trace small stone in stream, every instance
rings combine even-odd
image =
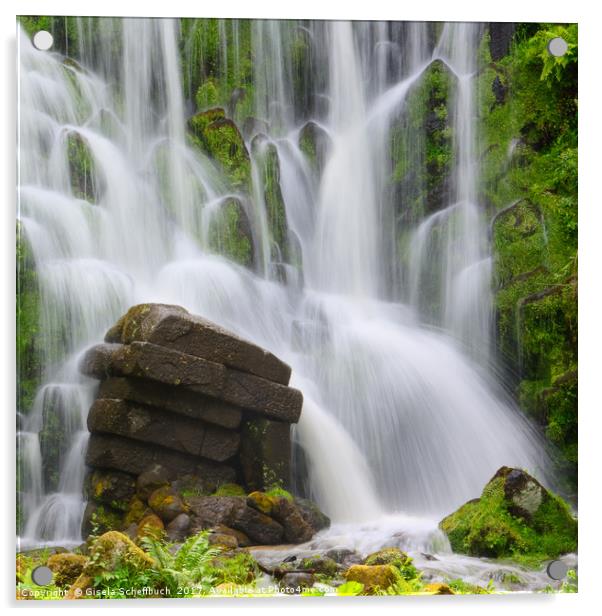
[[[146,501],[152,492],[161,487],[169,485],[169,476],[167,470],[159,464],[155,464],[144,471],[139,475],[136,481],[136,490],[141,499]]]
[[[149,506],[163,521],[169,523],[179,515],[187,512],[187,508],[182,500],[175,490],[169,486],[163,486],[152,492],[148,499]]]
[[[292,572],[290,573],[286,573],[282,578],[279,585],[280,590],[286,594],[298,594],[307,588],[311,588],[314,582],[314,578],[313,574],[307,573]]]
[[[186,513],[182,513],[177,516],[167,525],[166,530],[167,537],[170,542],[181,542],[186,538],[191,524],[190,516]]]
[[[434,556],[430,554],[425,553],[421,553],[422,556],[428,561],[437,561],[440,559],[438,559]]]
[[[402,567],[407,564],[408,564],[409,558],[407,554],[396,547],[386,547],[368,555],[364,560],[363,564],[371,566],[374,565],[385,565],[390,564],[398,567]]]
[[[317,556],[305,558],[301,561],[300,567],[301,569],[310,570],[316,573],[325,575],[329,577],[333,577],[339,572],[339,565],[332,559],[326,556]]]
[[[295,555],[291,555],[287,557],[281,562],[285,563],[289,563],[294,562],[297,560],[297,556]]]

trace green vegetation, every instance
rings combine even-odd
[[[522,408],[542,425],[550,441],[558,447],[558,465],[568,476],[567,491],[574,492],[577,479],[577,136],[577,25],[531,24],[519,27],[510,53],[498,62],[492,62],[488,50],[488,36],[483,40],[482,57],[485,68],[478,80],[482,144],[482,194],[492,213],[492,233],[499,351],[511,373],[516,375],[516,392]],[[567,55],[556,59],[547,52],[547,41],[561,35],[569,44]]]
[[[479,557],[509,558],[530,566],[535,566],[546,560],[551,560],[562,554],[575,551],[577,546],[577,523],[565,502],[559,497],[549,492],[525,473],[504,467],[498,471],[491,481],[485,486],[480,498],[468,502],[441,522],[440,527],[448,535],[453,551]]]
[[[252,267],[254,259],[253,241],[248,217],[241,202],[235,198],[231,198],[218,205],[219,209],[212,217],[209,227],[209,246],[211,250],[247,267]]]

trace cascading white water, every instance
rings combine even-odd
[[[264,197],[258,184],[261,147],[251,154],[255,172],[249,212],[259,254],[256,273],[208,251],[207,230],[221,200],[229,194],[213,166],[185,141],[185,104],[178,65],[177,22],[170,20],[98,20],[99,49],[91,54],[87,20],[80,20],[80,70],[64,64],[60,56],[35,50],[25,35],[20,34],[20,142],[19,208],[22,229],[32,249],[41,285],[42,309],[41,329],[46,335],[44,384],[20,434],[21,486],[26,523],[22,543],[78,541],[81,515],[85,418],[95,384],[77,374],[77,358],[84,348],[99,341],[116,318],[135,302],[154,301],[180,304],[270,349],[293,366],[293,383],[305,393],[304,411],[294,436],[305,454],[309,491],[336,523],[369,523],[391,530],[391,514],[403,513],[397,524],[424,536],[425,522],[415,525],[406,515],[433,520],[474,496],[500,465],[518,465],[537,473],[542,450],[527,425],[501,396],[484,361],[478,369],[471,357],[488,357],[490,300],[487,238],[477,200],[472,81],[478,28],[462,24],[445,26],[437,47],[428,51],[425,25],[392,30],[383,24],[318,23],[303,27],[314,54],[314,70],[327,70],[325,91],[314,91],[315,122],[332,140],[320,179],[297,146],[300,126],[291,79],[290,23],[254,23],[256,116],[271,123],[270,139],[279,153],[281,186],[291,233],[299,244],[305,284],[289,276],[287,284],[272,279]],[[398,275],[391,200],[384,189],[387,129],[432,59],[442,58],[456,77],[454,125],[456,162],[449,207],[425,220],[415,229],[409,274]],[[72,192],[67,154],[70,134],[84,141],[91,154],[98,203],[92,204]],[[441,270],[442,312],[438,332],[423,325],[419,299],[426,272]],[[64,418],[57,482],[43,477],[44,428],[50,417]],[[430,233],[439,224],[446,225],[444,249],[432,256]],[[236,44],[230,49],[223,46],[220,57],[225,66],[240,66]],[[409,280],[408,305],[391,301],[401,280]],[[120,64],[111,56],[113,43],[123,50]],[[237,22],[229,23],[232,39],[237,42]],[[441,541],[430,522],[428,534]]]

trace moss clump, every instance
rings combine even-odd
[[[294,501],[293,495],[282,487],[276,485],[271,487],[265,491],[266,495],[277,498],[284,498],[290,502]]]
[[[96,175],[94,161],[87,143],[85,139],[79,134],[71,131],[67,136],[67,150],[71,187],[74,196],[88,201],[92,203],[97,203],[99,196],[99,187],[96,181]]]
[[[237,484],[231,483],[227,483],[219,486],[213,494],[213,496],[227,496],[246,497],[246,492],[243,487]]]
[[[299,148],[306,157],[311,167],[319,177],[323,172],[330,143],[330,138],[324,130],[314,122],[310,121],[304,125],[299,134]]]
[[[211,220],[209,228],[209,245],[210,249],[246,267],[252,267],[254,260],[254,254],[253,241],[249,219],[240,201],[234,198],[229,198],[221,204],[218,211]]]
[[[248,584],[253,582],[260,573],[259,565],[252,555],[244,551],[230,557],[222,553],[218,558],[214,559],[211,571],[215,578],[214,585],[227,583],[240,584]]]
[[[534,563],[555,558],[564,553],[575,551],[577,546],[577,524],[568,507],[562,499],[548,491],[524,471],[502,467],[485,487],[480,498],[470,501],[441,521],[440,528],[448,535],[453,551],[476,556],[500,558],[506,557]]]
[[[250,493],[247,497],[247,504],[255,509],[268,516],[273,514],[278,509],[279,501],[279,497],[275,496],[271,496],[266,493],[258,491]]]
[[[195,98],[196,105],[198,110],[204,110],[208,108],[215,108],[219,102],[219,94],[217,89],[213,80],[209,79],[198,88]]]
[[[47,565],[54,574],[54,584],[60,588],[64,588],[73,584],[82,572],[88,560],[86,556],[70,553],[53,554],[48,558]]]
[[[219,107],[197,114],[190,119],[189,126],[194,138],[193,142],[198,146],[211,158],[217,162],[228,179],[232,189],[248,192],[251,180],[251,167],[249,154],[241,134],[236,125],[231,119],[225,117],[225,111]]]
[[[270,234],[273,245],[277,253],[273,256],[278,260],[289,262],[290,260],[288,241],[288,225],[285,206],[280,185],[280,164],[277,150],[274,144],[270,143],[265,146],[261,160],[261,178]]]
[[[306,558],[301,561],[301,569],[309,570],[315,573],[320,574],[326,578],[331,578],[337,575],[340,566],[331,558],[324,556],[319,557],[310,557]]]

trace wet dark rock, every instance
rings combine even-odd
[[[492,84],[492,89],[495,99],[496,104],[501,105],[505,102],[508,88],[501,81],[499,76],[496,76]]]
[[[268,134],[269,132],[269,126],[267,122],[263,120],[253,117],[247,117],[244,121],[242,131],[244,137],[247,141],[259,133]]]
[[[491,57],[493,61],[498,61],[508,54],[515,30],[515,24],[507,22],[493,22],[489,24],[490,42],[489,44]]]
[[[179,416],[151,407],[114,399],[98,399],[93,403],[88,416],[88,428],[92,432],[110,433],[150,443],[154,443],[171,449],[217,461],[224,461],[232,457],[238,449],[240,438],[239,433],[205,425],[199,421]]]
[[[176,386],[169,386],[146,379],[133,379],[122,377],[111,377],[101,382],[98,393],[98,398],[120,399],[127,400],[163,409],[231,429],[237,428],[240,424],[242,414],[240,409],[228,403]]]
[[[90,466],[107,469],[119,470],[129,473],[138,475],[154,464],[159,464],[166,469],[170,478],[174,478],[181,474],[195,474],[201,476],[208,483],[215,484],[229,482],[235,480],[235,472],[233,468],[223,465],[213,464],[182,453],[159,447],[149,448],[142,443],[119,436],[100,434],[92,434],[89,441],[86,457],[86,463]]]
[[[330,518],[323,513],[313,501],[307,499],[295,497],[294,501],[304,519],[311,528],[316,532],[330,527]]]
[[[126,510],[131,499],[136,492],[136,478],[131,475],[117,471],[109,471],[95,470],[87,476],[85,483],[85,494],[88,498],[122,511]]]
[[[313,574],[308,573],[290,572],[292,573],[287,573],[281,578],[279,586],[286,591],[291,591],[287,594],[298,594],[304,590],[312,587],[314,580]]]
[[[169,475],[167,470],[159,464],[156,464],[144,470],[137,478],[136,483],[136,491],[139,497],[145,501],[147,501],[150,494],[160,487],[167,486],[169,483]]]
[[[258,417],[253,417],[245,420],[241,427],[241,434],[240,461],[244,482],[250,491],[267,489],[266,476],[269,477],[270,484],[277,482],[287,488],[290,483],[290,463],[291,455],[290,424]]]
[[[331,549],[325,553],[325,557],[326,557],[347,568],[354,564],[360,564],[363,560],[360,554],[354,550],[343,548],[339,548],[335,549]]]

